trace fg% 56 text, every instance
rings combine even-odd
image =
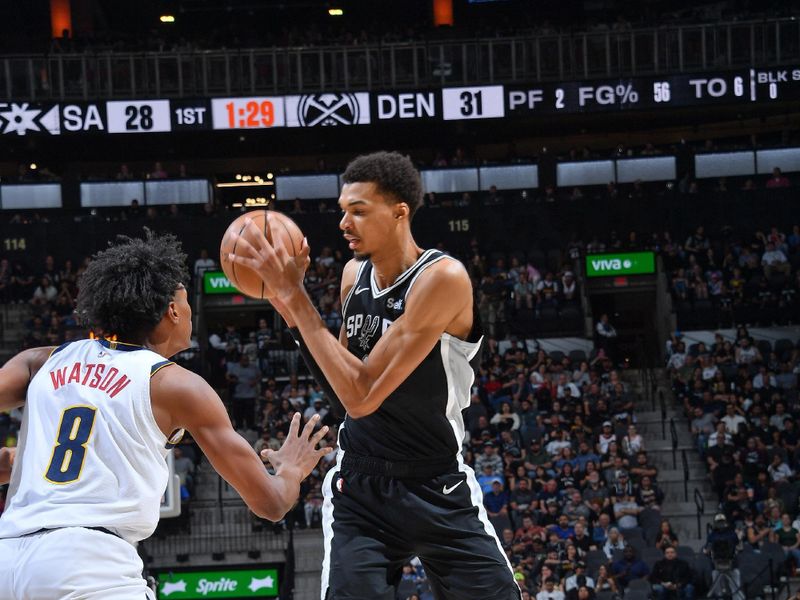
[[[610,85],[590,86],[583,86],[578,88],[579,104],[582,107],[588,104],[595,103],[601,105],[609,105],[618,104],[625,105],[636,104],[639,100],[639,95],[630,83],[624,84],[621,83],[615,86]]]

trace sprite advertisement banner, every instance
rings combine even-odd
[[[603,254],[586,255],[586,276],[591,277],[607,277],[646,274],[653,274],[655,270],[655,258],[653,252],[635,252],[631,253]]]
[[[278,569],[258,569],[256,570],[206,571],[159,573],[158,578],[158,600],[204,599],[275,598],[278,594]]]
[[[234,287],[222,271],[208,271],[203,273],[203,282],[204,294],[240,294],[240,291]]]

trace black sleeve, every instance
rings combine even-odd
[[[319,383],[330,403],[331,411],[336,418],[340,419],[344,419],[346,411],[341,402],[317,363],[308,349],[302,337],[298,328],[294,327],[288,329],[297,344],[300,353],[314,379]]]

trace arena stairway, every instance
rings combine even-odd
[[[642,380],[637,371],[625,372],[625,380],[630,383],[639,398],[636,413],[637,429],[643,437],[650,462],[658,468],[657,484],[665,494],[661,509],[663,517],[669,520],[682,545],[692,546],[696,551],[703,545],[706,535],[706,525],[712,521],[718,505],[717,495],[712,488],[705,464],[698,454],[686,419],[681,409],[674,404],[667,369],[655,369],[651,371],[654,384],[650,390],[642,390]],[[701,503],[700,520],[700,534],[698,537],[698,506],[696,499]],[[673,452],[673,439],[671,422],[673,422],[676,445]],[[665,400],[663,413],[660,404],[661,396]],[[654,397],[656,410],[652,409]],[[685,469],[683,461],[684,455],[686,460]]]
[[[147,567],[151,569],[180,568],[199,566],[211,566],[218,568],[230,565],[257,565],[265,563],[285,561],[288,536],[282,527],[278,527],[253,515],[235,491],[217,475],[204,457],[196,470],[194,482],[194,495],[189,502],[183,504],[181,517],[162,520],[153,536],[144,542],[142,554],[146,557]]]

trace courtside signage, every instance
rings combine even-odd
[[[169,600],[192,599],[190,600],[207,599],[269,598],[278,596],[278,569],[259,569],[255,570],[175,572],[158,574],[158,598]]]
[[[655,273],[655,263],[654,252],[637,252],[631,253],[586,255],[586,277],[611,277],[631,275],[650,274]]]
[[[204,294],[240,294],[239,290],[234,286],[230,282],[222,271],[208,271],[203,274],[203,282]]]

